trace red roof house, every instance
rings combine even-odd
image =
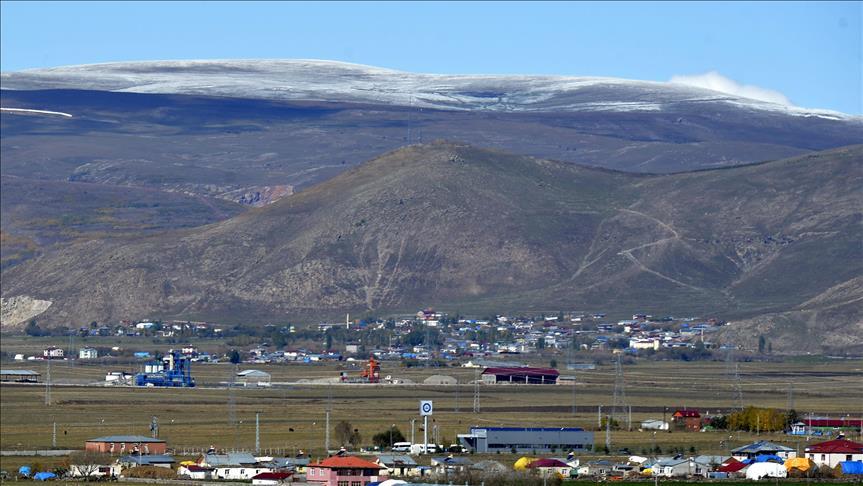
[[[700,431],[702,424],[702,419],[698,410],[676,410],[672,416],[672,422],[677,426],[693,431]]]
[[[252,477],[252,484],[264,486],[287,484],[291,478],[293,473],[289,472],[263,472]]]
[[[346,484],[352,486],[364,486],[371,482],[377,482],[380,470],[386,468],[355,456],[333,456],[316,463],[309,464],[307,468],[306,481],[327,486],[337,486]]]
[[[855,442],[842,438],[832,440],[811,445],[805,449],[805,457],[809,459],[819,466],[824,465],[833,468],[841,462],[846,461],[854,461],[863,460],[863,444]]]
[[[730,458],[721,464],[717,471],[720,472],[729,473],[729,474],[738,472],[747,467],[748,465],[734,458]]]

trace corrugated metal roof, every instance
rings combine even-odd
[[[26,376],[37,376],[41,374],[33,370],[11,369],[0,369],[0,375]]]
[[[532,376],[558,376],[559,374],[558,370],[551,368],[514,367],[513,368],[505,367],[497,367],[493,368],[488,368],[481,374],[509,375]]]
[[[172,463],[176,462],[173,456],[160,454],[161,455],[131,455],[125,456],[120,459],[120,462],[133,463],[143,465]]]
[[[471,427],[471,430],[501,431],[516,431],[539,432],[558,432],[562,431],[567,432],[581,432],[585,429],[578,427]]]
[[[118,443],[116,442],[135,443],[165,443],[164,440],[138,435],[114,435],[112,436],[106,436],[87,440],[86,442],[111,442]]]

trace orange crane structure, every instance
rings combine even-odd
[[[367,367],[361,372],[361,378],[365,381],[369,383],[380,383],[380,364],[372,355],[369,359]]]

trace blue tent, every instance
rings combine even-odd
[[[858,475],[863,475],[863,461],[842,461],[840,463],[843,474]]]
[[[770,454],[764,454],[760,455],[756,455],[755,462],[776,462],[781,464],[785,462],[783,459],[776,455]]]
[[[29,477],[32,471],[30,466],[21,466],[18,471],[19,476]]]
[[[56,474],[49,472],[38,472],[33,476],[34,480],[41,481],[49,480],[50,479],[54,479],[57,477]]]

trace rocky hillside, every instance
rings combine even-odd
[[[483,150],[460,144],[437,142],[398,149],[297,194],[209,226],[131,239],[112,239],[82,243],[4,271],[3,297],[22,295],[54,302],[42,319],[59,322],[151,317],[195,317],[263,323],[303,316],[337,315],[347,311],[389,312],[430,305],[455,312],[505,311],[557,308],[619,309],[680,314],[710,312],[733,320],[853,305],[861,296],[857,280],[863,267],[860,202],[863,194],[863,147],[858,146],[743,167],[661,176],[635,175]],[[819,323],[806,329],[845,332],[855,323],[842,314],[833,327]],[[775,341],[774,350],[795,346]],[[861,345],[859,337],[841,346]]]

